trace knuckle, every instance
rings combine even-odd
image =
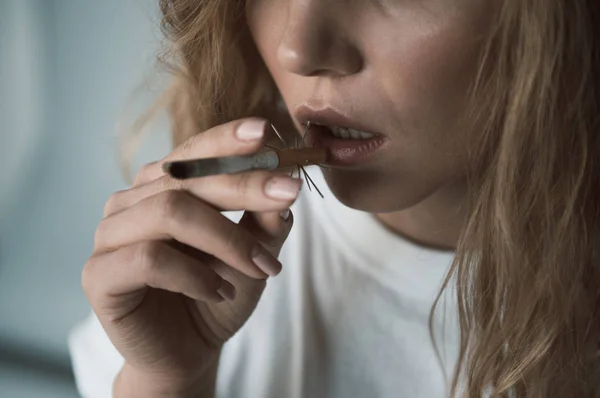
[[[228,231],[226,235],[225,245],[224,250],[229,253],[236,253],[240,252],[240,248],[244,246],[247,241],[247,237],[245,231],[240,227],[234,224]]]
[[[103,217],[105,218],[114,213],[120,206],[121,201],[124,193],[124,191],[120,191],[113,193],[108,199],[105,204],[103,212]]]
[[[156,202],[154,205],[157,214],[160,219],[167,220],[178,219],[180,215],[184,212],[188,202],[185,193],[177,190],[166,190],[157,195]]]
[[[184,158],[191,154],[195,153],[195,148],[202,142],[206,140],[206,134],[200,133],[192,136],[188,139],[183,142],[179,148],[180,154]]]
[[[244,174],[240,174],[239,179],[238,177],[236,187],[236,191],[240,196],[244,196],[248,195],[251,188],[251,173],[242,173]]]
[[[95,231],[94,238],[94,248],[96,249],[100,247],[102,247],[104,240],[105,235],[106,237],[106,230],[109,229],[109,218],[104,218],[104,219],[100,221]]]
[[[87,293],[88,292],[90,291],[91,283],[90,283],[92,279],[90,273],[92,272],[91,269],[93,267],[92,262],[88,259],[84,265],[84,266],[81,273],[81,283],[83,291]]]
[[[222,125],[206,131],[195,136],[198,145],[201,142],[202,149],[203,148],[209,149],[213,156],[220,156],[229,152],[231,146],[231,142],[228,134],[225,133],[224,126]]]
[[[197,140],[198,140],[197,136],[193,136],[181,143],[181,150],[182,154],[186,154],[192,152]]]
[[[96,279],[96,274],[98,266],[98,260],[91,256],[86,262],[82,270],[81,275],[81,283],[82,289],[89,301],[93,304],[95,301],[95,297],[97,296],[96,291],[97,290],[95,281]]]
[[[160,258],[164,252],[164,247],[162,243],[158,241],[150,241],[146,242],[142,242],[137,244],[132,247],[131,260],[139,270],[147,275],[152,275],[161,264]]]

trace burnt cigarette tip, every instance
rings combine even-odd
[[[178,179],[183,179],[187,178],[190,174],[190,168],[185,163],[181,162],[167,162],[162,164],[162,168],[164,172],[169,174],[172,177]]]

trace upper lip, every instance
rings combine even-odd
[[[307,123],[322,125],[331,127],[335,126],[339,127],[343,127],[370,133],[377,135],[381,135],[382,134],[365,125],[361,122],[344,114],[330,106],[317,109],[312,108],[307,105],[300,105],[293,113],[295,118],[301,125],[306,126]]]

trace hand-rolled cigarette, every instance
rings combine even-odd
[[[259,169],[268,170],[273,170],[297,165],[302,166],[324,163],[326,159],[327,152],[325,148],[304,148],[300,149],[284,149],[277,151],[268,151],[246,156],[237,156],[221,157],[187,160],[168,162],[163,163],[162,167],[165,172],[178,179],[184,179],[224,174],[231,174],[246,171]]]

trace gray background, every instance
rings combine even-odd
[[[92,249],[94,229],[100,220],[104,202],[112,192],[126,187],[120,173],[115,125],[122,119],[125,106],[130,106],[128,116],[147,106],[160,86],[151,85],[132,97],[139,85],[153,73],[155,56],[160,38],[156,0],[0,0],[0,397],[76,397],[71,373],[66,341],[69,330],[88,313],[89,308],[80,287],[80,271]],[[161,126],[145,143],[136,164],[154,159],[168,151],[169,145],[165,126]]]

